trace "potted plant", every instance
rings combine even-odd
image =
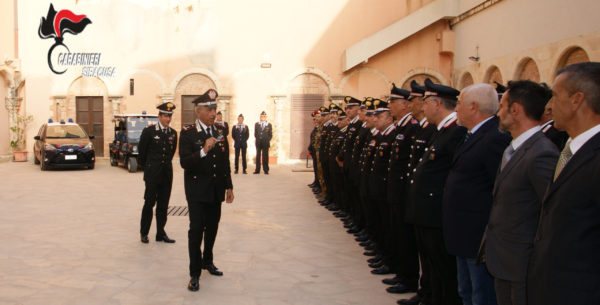
[[[10,127],[11,132],[12,132],[14,137],[12,141],[11,139],[10,146],[12,147],[13,155],[13,161],[18,162],[23,162],[27,161],[27,152],[25,149],[25,131],[26,127],[33,119],[33,115],[26,116],[18,115],[14,126]]]

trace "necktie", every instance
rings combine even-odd
[[[168,134],[168,128],[164,128],[163,130],[165,134]]]
[[[467,143],[469,139],[472,135],[473,133],[469,131],[465,136],[464,143]]]
[[[554,176],[554,180],[552,181],[556,181],[558,177],[566,165],[573,155],[573,154],[570,148],[570,143],[571,141],[569,140],[562,151],[558,160]]]
[[[508,162],[512,156],[515,150],[514,149],[511,143],[505,150],[502,158],[501,165],[501,170],[503,170],[505,166]]]
[[[209,126],[207,129],[208,136],[211,137],[212,137],[211,127]]]

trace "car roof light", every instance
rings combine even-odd
[[[73,123],[73,119],[71,118],[69,118],[68,121],[69,123]]]
[[[49,118],[48,121],[48,123],[53,123],[53,122],[52,118]]]

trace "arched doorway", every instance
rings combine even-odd
[[[313,126],[312,120],[310,113],[325,103],[329,99],[330,95],[329,87],[326,81],[318,75],[310,73],[304,73],[295,77],[289,84],[290,100],[290,150],[289,155],[290,159],[301,159],[306,158],[308,152],[309,136]]]
[[[484,79],[484,83],[494,84],[496,82],[503,84],[503,80],[502,75],[498,67],[494,65],[490,67],[487,69]]]
[[[522,60],[518,66],[514,79],[519,80],[528,80],[536,82],[540,82],[540,73],[537,65],[535,61],[531,58],[527,57]]]
[[[457,88],[461,90],[464,88],[473,84],[474,84],[474,81],[472,76],[471,73],[467,72],[465,72],[462,76],[460,81],[459,84],[459,88]]]
[[[173,116],[173,120],[170,126],[178,126],[182,127],[185,125],[194,123],[196,116],[194,110],[194,106],[192,102],[195,98],[201,95],[209,89],[217,89],[215,84],[211,78],[203,74],[195,73],[185,75],[177,84],[175,91],[175,97],[174,101],[181,114],[180,116]]]
[[[555,72],[567,66],[578,63],[586,62],[590,61],[589,57],[586,51],[580,47],[575,46],[567,49],[563,54],[559,60],[556,67]]]

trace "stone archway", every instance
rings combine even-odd
[[[461,90],[466,87],[471,85],[474,84],[474,81],[472,76],[470,72],[465,72],[462,76],[459,83],[459,88],[457,89]]]
[[[181,78],[175,86],[173,96],[175,105],[181,111],[179,115],[173,116],[173,120],[171,126],[178,128],[182,127],[183,125],[192,123],[195,119],[194,106],[191,102],[196,96],[204,94],[209,89],[214,89],[218,91],[216,84],[211,77],[205,74],[196,73],[192,73]]]
[[[554,70],[553,76],[561,69],[565,67],[576,63],[589,62],[590,60],[588,53],[582,48],[578,46],[573,46],[568,48],[562,53],[556,66]]]
[[[424,86],[424,83],[425,79],[429,78],[435,83],[441,83],[439,79],[436,76],[428,74],[423,73],[421,74],[415,74],[404,80],[401,84],[401,88],[408,90],[411,90],[410,84],[414,79],[419,85]]]
[[[484,77],[484,83],[494,84],[492,83],[497,82],[503,85],[503,80],[502,75],[498,67],[494,65],[493,65],[488,68]]]
[[[340,88],[343,95],[349,95],[359,99],[369,96],[374,97],[385,98],[389,93],[390,84],[393,82],[387,78],[387,76],[377,69],[369,68],[359,68],[348,74],[341,80],[339,88]]]
[[[540,74],[538,66],[536,62],[530,57],[526,57],[520,61],[517,67],[516,72],[514,78],[516,80],[530,80],[536,82],[540,82]]]

